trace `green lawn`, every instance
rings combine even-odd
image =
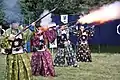
[[[103,53],[99,54],[94,54],[96,53],[92,54],[92,58],[93,62],[89,63],[79,63],[80,67],[76,68],[72,67],[55,67],[57,77],[52,78],[50,77],[46,78],[42,77],[34,77],[34,80],[120,80],[120,54],[111,54],[113,53],[109,54],[106,53],[102,54]],[[0,80],[4,80],[5,70],[5,59],[4,55],[1,55],[0,58],[1,59],[0,62]]]

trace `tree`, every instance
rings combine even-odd
[[[43,10],[43,3],[42,5],[43,1],[44,0],[20,0],[20,3],[23,16],[24,14],[24,19],[25,23],[28,23],[26,24],[30,23],[35,20],[40,16],[40,12],[41,14]]]
[[[81,11],[82,9],[81,10],[81,5],[79,0],[20,0],[21,10],[22,8],[22,13],[24,16],[24,20],[26,24],[27,22],[27,24],[32,22],[38,18],[45,8],[46,9],[50,10],[56,7],[59,7],[55,10],[57,11],[54,11],[54,14],[75,14],[73,13],[77,14],[76,13]]]
[[[57,5],[58,7],[54,12],[54,14],[79,14],[83,12],[88,13],[89,11],[89,10],[98,8],[99,7],[104,5],[105,4],[111,3],[117,0],[20,0],[21,10],[22,8],[22,13],[24,16],[25,23],[28,23],[26,24],[30,23],[38,18],[45,8],[46,9],[50,10],[56,7]]]
[[[3,24],[4,15],[2,6],[3,4],[3,0],[0,0],[0,24]]]

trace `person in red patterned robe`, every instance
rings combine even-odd
[[[36,76],[40,76],[39,75],[47,77],[45,76],[53,76],[53,77],[55,76],[55,72],[53,64],[52,56],[50,51],[48,50],[47,46],[48,42],[52,42],[54,41],[56,37],[56,33],[54,29],[53,28],[49,28],[46,26],[40,26],[42,27],[38,27],[38,31],[35,33],[33,38],[32,39],[32,45],[31,43],[33,52],[32,55],[31,60],[32,74]]]

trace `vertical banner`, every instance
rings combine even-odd
[[[49,48],[57,48],[57,39],[54,39],[56,40],[52,43],[49,43]]]
[[[61,22],[65,23],[63,24],[68,23],[68,15],[61,15]]]

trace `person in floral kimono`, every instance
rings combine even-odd
[[[16,38],[15,35],[19,32],[21,32],[19,31],[23,29],[23,27],[18,25],[20,24],[19,23],[15,21],[13,21],[9,29],[7,29],[5,33],[2,37],[1,42],[1,47],[4,48],[4,54],[6,54],[6,79],[9,80],[33,80],[32,75],[30,63],[30,60],[28,54],[24,52],[23,47],[24,43],[28,42],[26,41],[29,40],[31,35],[32,35],[32,31],[28,29],[23,33],[19,35]]]
[[[78,42],[77,50],[76,57],[78,62],[81,62],[79,61],[84,62],[92,62],[91,53],[89,46],[88,41],[93,35],[94,31],[94,27],[91,27],[87,29],[86,28],[85,26],[80,26],[78,32],[77,30]]]
[[[32,53],[33,51],[32,55],[31,60],[32,73],[34,76],[38,76],[40,75],[45,77],[48,76],[53,76],[53,77],[55,76],[55,72],[53,64],[52,56],[51,53],[47,47],[48,43],[48,42],[52,42],[50,43],[54,42],[54,41],[56,37],[56,33],[54,29],[49,27],[56,26],[56,24],[54,24],[51,26],[47,25],[43,26],[42,25],[37,27],[38,31],[36,33],[35,31],[34,37],[33,37],[31,42],[32,48]]]
[[[65,28],[67,29],[62,28],[64,29],[61,29],[57,30],[58,34],[57,39],[58,43],[58,47],[57,50],[58,48],[57,53],[55,56],[54,63],[55,66],[65,66],[65,65],[67,61],[67,66],[70,66],[77,67],[77,63],[75,53],[72,47],[71,41],[69,39],[69,30],[66,26]],[[64,24],[63,26],[65,26]]]

